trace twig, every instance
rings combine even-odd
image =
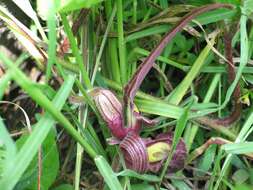
[[[208,140],[202,145],[193,151],[188,158],[187,163],[190,163],[199,156],[211,145],[216,144],[218,145],[229,144],[233,142],[227,140],[223,138],[217,137],[212,137]],[[253,160],[253,155],[252,153],[248,153],[243,155],[245,155],[245,156],[251,160]]]

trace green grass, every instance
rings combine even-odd
[[[252,126],[253,122],[252,107],[253,96],[252,87],[253,68],[251,63],[253,56],[253,29],[252,24],[253,4],[251,0],[207,1],[194,0],[182,2],[178,1],[157,0],[101,1],[95,0],[77,1],[71,0],[64,4],[46,1],[27,1],[23,4],[17,3],[16,9],[24,10],[30,22],[26,25],[21,24],[24,18],[12,15],[14,11],[3,8],[8,6],[0,4],[0,19],[14,36],[15,41],[23,45],[22,52],[10,57],[0,51],[0,100],[16,103],[24,109],[28,109],[22,101],[14,102],[16,98],[23,97],[34,103],[35,112],[27,115],[32,122],[32,133],[28,134],[23,120],[10,111],[10,106],[0,103],[0,187],[7,190],[16,189],[29,189],[76,190],[84,188],[123,189],[133,190],[138,189],[195,189],[226,190],[253,189],[252,172],[253,166],[249,158],[252,154]],[[167,45],[156,60],[157,67],[149,72],[137,93],[134,102],[141,115],[158,121],[153,127],[143,125],[140,135],[143,138],[152,138],[161,133],[170,131],[175,134],[168,155],[158,173],[147,172],[143,175],[126,168],[118,145],[110,145],[106,142],[111,136],[106,123],[101,116],[90,92],[95,87],[107,88],[114,92],[123,105],[124,88],[135,73],[139,65],[152,51],[170,29],[177,24],[178,20],[189,11],[186,7],[192,9],[212,2],[229,3],[235,7],[231,10],[219,9],[202,14],[195,19],[204,28],[205,32],[194,22],[188,23],[195,31],[185,28]],[[200,124],[198,118],[205,116],[211,118],[224,117],[230,114],[233,109],[233,93],[238,81],[242,92],[240,101],[249,103],[243,105],[240,118],[228,127],[222,125],[216,126]],[[233,55],[237,61],[235,67],[236,74],[232,84],[228,82],[227,64],[213,51],[213,47],[224,57],[225,52],[223,36],[225,27],[230,28],[233,39]],[[178,143],[183,137],[187,148],[187,161],[184,168],[178,172],[167,175],[168,168]],[[58,51],[65,36],[69,41],[69,48],[62,57]],[[31,67],[42,76],[43,84],[31,78]],[[219,31],[217,35],[210,37],[211,45],[206,42],[205,35],[213,34],[214,31]],[[222,143],[217,140],[206,146],[209,139],[223,139]],[[82,19],[76,20],[82,11],[87,13]],[[21,125],[13,125],[10,119],[20,121]],[[80,23],[80,26],[74,34],[72,28]],[[54,167],[50,167],[49,157],[53,159]],[[191,35],[196,31],[202,35],[198,36]],[[237,26],[232,33],[232,23]],[[13,136],[18,131],[21,135]],[[243,185],[237,181],[243,181]]]

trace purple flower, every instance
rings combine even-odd
[[[122,104],[121,103],[113,93],[109,90],[101,88],[94,88],[90,93],[101,116],[106,123],[110,130],[113,136],[119,139],[123,139],[128,133],[132,131],[137,134],[139,133],[141,125],[139,117],[136,116],[140,115],[136,112],[133,114],[137,117],[134,118],[136,118],[133,126],[128,127],[124,127],[124,120]]]
[[[167,158],[172,144],[173,137],[172,133],[167,133],[161,134],[157,136],[153,139],[147,138],[142,138],[137,135],[133,133],[129,133],[120,143],[120,148],[124,156],[126,167],[130,169],[134,170],[140,173],[144,173],[150,171],[156,173],[161,169],[162,165]],[[180,139],[169,165],[168,170],[169,173],[175,172],[183,168],[184,166],[187,152],[185,144],[183,140],[184,139]]]
[[[142,116],[137,112],[133,110],[133,119],[134,121],[132,126],[125,127],[124,124],[123,107],[121,103],[114,94],[110,91],[105,89],[100,88],[96,88],[90,92],[90,93],[100,114],[110,130],[111,134],[115,137],[110,139],[109,144],[118,144],[124,156],[126,167],[140,173],[144,173],[148,171],[154,172],[158,172],[161,168],[163,163],[167,158],[171,148],[173,137],[172,133],[161,134],[157,136],[153,139],[149,138],[141,138],[139,135],[140,129],[142,124],[151,125],[156,122]],[[184,141],[180,139],[173,156],[168,169],[170,173],[171,172],[175,172],[183,168],[186,156],[186,147]]]
[[[148,157],[145,141],[143,141],[141,137],[138,135],[134,133],[128,133],[128,135],[122,140],[120,144],[120,148],[124,157],[125,163],[127,168],[134,170],[140,173],[144,173],[147,172],[149,166]]]
[[[177,171],[183,168],[185,163],[185,161],[187,154],[186,146],[182,138],[181,138],[175,150],[172,158],[170,162],[170,164],[168,168],[169,173],[172,173]],[[149,147],[150,147],[155,144],[161,142],[166,143],[171,147],[173,139],[173,134],[171,133],[165,133],[157,135],[153,140],[150,140],[146,141],[146,146]],[[153,172],[158,172],[160,169],[165,159],[166,161],[167,157],[167,156],[156,162],[153,162],[149,164],[149,170]]]

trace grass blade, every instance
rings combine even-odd
[[[188,120],[189,112],[190,109],[193,103],[193,100],[183,111],[180,117],[177,122],[174,134],[173,141],[171,148],[170,153],[165,163],[160,176],[160,178],[162,181],[167,171],[167,169],[172,158],[175,150],[178,144],[183,132]]]
[[[102,156],[98,156],[94,159],[97,167],[100,172],[100,173],[103,177],[110,190],[123,190],[123,189],[116,175],[113,171],[109,164],[106,161]]]
[[[239,154],[252,153],[253,151],[253,142],[242,142],[240,143],[226,144],[222,146],[222,150],[223,149],[229,154]]]
[[[0,182],[0,185],[3,189],[10,190],[13,188],[20,178],[36,154],[40,146],[55,123],[55,120],[47,113],[46,113],[35,126],[35,127],[32,133],[29,137],[26,142],[22,147],[21,149],[15,157],[14,163],[12,163],[12,167],[3,174],[3,177]],[[58,109],[58,110],[62,108],[71,90],[74,83],[74,78],[73,76],[69,76],[67,81],[63,84],[61,88],[55,97],[53,101],[54,106]]]
[[[32,99],[33,99],[42,107],[47,111],[62,125],[72,137],[80,143],[91,157],[95,157],[96,153],[93,149],[89,144],[89,143],[84,140],[80,134],[76,131],[74,127],[66,117],[58,110],[55,107],[52,103],[40,90],[40,89],[36,88],[33,84],[23,73],[19,68],[15,66],[13,62],[7,58],[1,53],[0,54],[0,59],[2,59],[5,65],[11,70],[13,79],[29,94]]]
[[[248,51],[249,47],[248,46],[247,25],[247,21],[248,19],[246,9],[247,11],[246,2],[242,8],[242,13],[240,20],[240,33],[241,31],[240,38],[240,53],[241,51],[240,60],[240,65],[236,75],[236,77],[234,81],[229,88],[227,92],[225,100],[222,106],[220,107],[224,107],[228,102],[241,76],[243,69],[246,65],[248,61]],[[250,128],[253,122],[253,115],[252,111],[247,120],[243,126],[238,136],[235,141],[237,143],[242,142],[246,138],[245,136]],[[227,170],[232,158],[232,154],[228,154],[226,158],[221,171],[218,179],[214,187],[214,190],[217,190]]]
[[[154,175],[144,174],[140,174],[132,170],[130,170],[126,169],[122,171],[118,173],[117,172],[117,176],[125,176],[137,178],[145,181],[154,182],[159,182],[160,180],[160,178]]]
[[[49,32],[48,33],[49,38],[48,49],[48,55],[46,71],[46,81],[49,81],[51,77],[51,73],[52,67],[55,62],[56,58],[56,50],[57,42],[56,37],[57,39],[56,32],[56,17],[55,12],[56,14],[55,6],[53,2],[48,1],[49,6],[50,10],[50,11],[47,18],[47,24]]]
[[[177,105],[180,103],[183,98],[183,97],[198,74],[199,74],[200,70],[205,62],[205,61],[209,54],[211,49],[211,47],[208,43],[205,48],[202,51],[194,63],[192,67],[183,80],[176,88],[171,94],[168,100],[169,102],[169,103]],[[214,37],[211,41],[212,45],[214,44]]]

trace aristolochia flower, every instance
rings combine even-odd
[[[135,123],[134,126],[124,127],[124,120],[122,104],[121,103],[113,93],[109,90],[101,88],[94,88],[90,93],[101,116],[106,123],[110,130],[113,136],[119,139],[123,139],[130,131],[133,131],[138,134],[140,130],[140,122],[138,122],[139,119],[137,118]],[[137,114],[136,112],[135,115]]]
[[[172,143],[173,137],[171,133],[167,133],[161,134],[157,136],[153,139],[147,138],[142,138],[137,135],[133,133],[128,133],[128,135],[122,140],[120,144],[120,148],[124,156],[126,167],[130,169],[134,170],[140,173],[144,173],[148,171],[157,172],[161,169],[163,162],[167,159]],[[169,165],[168,170],[169,173],[175,172],[183,168],[185,161],[187,152],[185,144],[183,140],[184,139],[180,139]]]
[[[139,135],[141,124],[150,125],[154,124],[155,122],[146,118],[142,116],[136,111],[133,112],[133,117],[134,121],[132,126],[125,127],[124,124],[123,107],[121,103],[114,94],[110,91],[105,89],[99,88],[94,88],[90,93],[101,116],[106,123],[110,130],[112,135],[116,138],[111,138],[109,141],[110,144],[118,144],[124,156],[126,167],[140,173],[144,173],[148,171],[157,172],[160,170],[163,163],[167,158],[171,148],[173,137],[171,133],[161,134],[157,136],[153,139],[149,138],[141,138]],[[176,172],[184,167],[184,163],[186,156],[186,147],[184,142],[181,138],[175,150],[170,162],[169,169],[168,167],[169,172]]]

